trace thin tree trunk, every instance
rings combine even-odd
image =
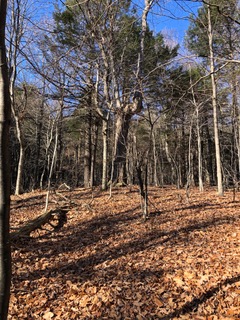
[[[214,144],[212,140],[209,128],[208,119],[207,114],[204,118],[204,122],[205,124],[204,129],[206,137],[207,144],[206,153],[205,151],[206,157],[206,173],[205,178],[206,180],[211,186],[214,185],[216,176],[214,173],[213,166],[214,168],[214,158],[213,156],[214,150],[213,146]]]
[[[35,188],[39,187],[40,183],[40,173],[39,162],[41,153],[42,137],[43,120],[44,110],[43,112],[44,106],[44,99],[43,97],[41,103],[40,107],[40,111],[38,115],[37,113],[37,121],[36,144],[36,149],[37,147],[36,154],[35,162],[34,175],[34,186]],[[43,91],[43,95],[44,97],[44,93]]]
[[[57,122],[59,121],[56,121],[56,125],[55,140],[54,148],[51,163],[48,178],[48,182],[47,193],[45,205],[45,213],[47,212],[49,201],[50,191],[51,185],[51,181],[53,173],[54,164],[56,163],[57,150],[58,144],[59,134],[58,130],[58,126]]]
[[[24,165],[25,153],[25,149],[23,145],[23,140],[21,139],[19,139],[19,157],[18,164],[17,175],[15,191],[15,195],[18,195],[22,193],[23,191],[23,171]]]
[[[240,113],[237,118],[238,124],[238,131],[237,129],[238,135],[238,142],[237,146],[238,152],[238,159],[239,173],[240,176]]]
[[[203,176],[202,159],[202,154],[201,139],[200,128],[199,111],[199,106],[197,106],[196,111],[197,122],[196,126],[197,132],[197,136],[198,154],[198,175],[199,191],[202,192],[204,188],[203,187]]]
[[[91,134],[92,118],[91,111],[89,111],[87,115],[87,120],[85,132],[85,136],[84,155],[84,186],[85,188],[89,188],[90,186],[90,182],[91,164]]]
[[[237,83],[235,67],[234,66],[233,71],[234,74],[231,83],[232,102],[233,124],[233,149],[232,153],[233,161],[233,166],[234,170],[235,180],[237,180],[240,172],[240,145],[239,124],[239,114],[237,102]],[[235,148],[237,151],[237,156],[235,156]]]
[[[18,195],[23,192],[22,191],[22,185],[23,185],[22,181],[23,177],[24,157],[25,149],[24,144],[24,140],[22,128],[21,121],[19,118],[15,109],[16,108],[15,103],[14,90],[15,78],[13,81],[13,78],[10,82],[10,87],[11,107],[12,113],[14,117],[15,121],[16,128],[16,132],[19,145],[19,153],[18,166],[16,182],[15,190],[15,194]]]
[[[102,164],[102,190],[106,190],[107,189],[108,165],[108,130],[109,120],[110,114],[111,104],[109,96],[108,65],[107,61],[105,61],[106,68],[104,70],[103,83],[104,87],[104,95],[106,99],[106,105],[109,110],[105,112],[101,107],[100,109],[100,104],[98,99],[99,81],[99,66],[97,63],[97,73],[96,78],[95,89],[93,95],[93,100],[96,110],[102,121],[102,139],[103,143]]]
[[[102,133],[103,145],[103,149],[102,162],[103,160],[102,167],[102,190],[106,190],[107,188],[107,161],[108,145],[107,141],[108,135],[108,120],[107,120],[103,118],[102,121]]]
[[[96,156],[97,149],[98,135],[98,123],[95,119],[95,122],[92,129],[92,144],[91,161],[90,179],[90,187],[93,187],[95,183],[95,174]]]
[[[16,182],[15,195],[20,195],[23,191],[23,175],[25,156],[25,147],[24,136],[22,127],[21,120],[17,114],[15,108],[16,108],[15,104],[14,91],[14,85],[15,81],[10,83],[10,95],[12,98],[12,112],[14,116],[16,124],[16,128],[17,136],[19,144],[19,155],[18,166],[17,177]],[[24,109],[26,109],[27,105],[27,92],[28,91],[24,90]]]
[[[152,130],[152,137],[153,153],[153,161],[154,159],[153,166],[153,175],[154,185],[157,186],[159,185],[157,173],[157,159],[156,144],[156,140],[155,135],[153,129]]]
[[[19,143],[19,155],[17,176],[16,181],[15,194],[18,195],[22,192],[22,186],[24,159],[24,154],[25,150],[24,145],[24,138],[22,128],[21,120],[18,113],[17,106],[15,102],[15,91],[14,93],[17,70],[17,56],[21,39],[23,34],[23,22],[22,18],[21,6],[19,2],[16,3],[12,0],[11,25],[11,29],[12,31],[10,37],[10,45],[9,43],[10,48],[8,56],[9,63],[11,64],[10,82],[9,89],[10,87],[11,108],[13,116],[15,121],[17,134],[17,138]]]
[[[187,164],[188,160],[187,157],[187,153],[184,151],[187,150],[187,142],[185,141],[186,137],[185,130],[186,119],[185,112],[186,111],[182,110],[182,122],[181,135],[179,135],[179,141],[181,146],[179,154],[179,162],[180,170],[179,168],[180,175],[179,184],[180,182],[180,187],[183,187],[187,182],[188,177],[187,168]]]
[[[177,166],[175,162],[170,153],[169,149],[169,145],[167,141],[167,137],[165,137],[164,140],[164,147],[167,159],[171,167],[171,173],[170,177],[171,175],[171,180],[170,184],[174,183],[175,181],[176,183],[176,178],[178,182],[178,174],[179,176]],[[176,173],[174,176],[174,172]]]
[[[203,190],[203,177],[202,158],[202,150],[201,143],[200,124],[200,117],[199,112],[200,106],[196,100],[194,92],[192,83],[192,79],[190,77],[190,81],[192,94],[193,103],[195,107],[196,113],[196,122],[197,140],[198,159],[198,179],[199,191],[202,192]]]
[[[218,116],[217,95],[217,89],[215,75],[215,70],[213,46],[213,35],[211,17],[211,12],[210,5],[207,6],[208,10],[208,36],[209,40],[210,60],[210,70],[211,74],[212,92],[212,99],[213,113],[214,129],[215,147],[216,165],[217,173],[217,177],[218,195],[221,196],[223,195],[223,186],[222,175],[221,164],[220,143],[219,137],[218,120]]]
[[[188,148],[188,170],[187,174],[186,189],[186,197],[188,201],[189,199],[189,197],[190,187],[193,181],[193,169],[192,152],[192,141],[193,123],[193,119],[192,119],[190,124],[189,131]]]
[[[56,155],[56,167],[55,182],[58,184],[62,183],[62,162],[63,144],[63,92],[60,94],[62,95],[60,103],[60,111],[59,118],[57,123],[58,129],[57,128],[58,134],[58,141]]]
[[[127,166],[126,164],[127,170],[127,181],[128,185],[130,185],[134,184],[134,174],[135,162],[136,162],[134,150],[135,150],[134,139],[131,133],[131,139],[129,145],[128,143],[127,158]]]
[[[75,187],[78,187],[79,180],[78,175],[79,177],[79,155],[80,151],[79,153],[80,146],[78,145],[75,146],[75,150],[74,155],[75,155],[74,168],[74,183]]]
[[[0,320],[7,320],[10,293],[11,271],[11,256],[9,232],[10,193],[10,166],[9,143],[9,131],[11,115],[11,104],[9,90],[8,71],[6,58],[5,37],[5,31],[6,11],[7,1],[0,0],[0,151],[1,155],[0,160]]]
[[[44,165],[40,180],[40,188],[43,189],[43,188],[44,177],[48,168],[48,171],[50,167],[49,160],[49,151],[51,144],[53,140],[53,139],[54,121],[51,121],[51,119],[49,119],[49,124],[48,131],[50,132],[47,132],[47,137],[45,153]]]

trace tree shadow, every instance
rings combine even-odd
[[[11,211],[21,208],[27,208],[38,205],[44,205],[46,196],[46,194],[37,194],[39,195],[34,195],[27,198],[28,199],[11,200]]]
[[[192,301],[188,302],[185,304],[180,308],[172,312],[165,316],[158,318],[160,320],[169,320],[178,317],[182,315],[185,315],[189,313],[197,311],[198,307],[216,294],[220,291],[221,291],[223,287],[229,284],[233,284],[239,281],[240,281],[240,275],[234,277],[226,279],[222,281],[217,285],[208,290],[202,294],[198,297],[195,297]],[[237,316],[240,317],[240,314]]]
[[[22,252],[35,250],[30,254],[48,259],[54,256],[57,258],[62,254],[75,251],[79,247],[83,253],[86,246],[97,245],[97,251],[76,259],[72,259],[71,262],[60,261],[58,265],[42,270],[36,270],[26,274],[26,279],[31,280],[35,280],[44,276],[45,277],[61,275],[69,279],[84,282],[95,278],[96,272],[96,266],[116,260],[121,257],[135,254],[155,247],[167,243],[172,243],[173,246],[184,242],[186,237],[192,232],[196,230],[205,230],[210,227],[218,225],[222,225],[234,222],[237,218],[231,217],[215,218],[199,223],[191,224],[185,227],[181,227],[170,231],[149,230],[141,234],[137,234],[134,238],[119,244],[111,244],[111,241],[103,242],[114,234],[117,235],[121,234],[123,228],[128,224],[134,220],[139,219],[138,214],[132,215],[131,213],[125,214],[121,213],[110,217],[95,218],[88,222],[86,222],[84,226],[80,225],[68,230],[68,234],[55,237],[59,243],[53,242],[50,235],[45,238],[43,242],[39,242],[37,238],[30,238],[28,242],[24,241],[22,245]],[[22,259],[20,254],[16,260],[17,264]]]
[[[184,206],[182,205],[179,207],[174,209],[174,211],[179,212],[177,211],[194,210],[195,212],[195,213],[200,211],[204,209],[205,210],[209,209],[217,208],[221,207],[221,204],[212,203],[208,202],[205,202],[201,203],[189,205]]]

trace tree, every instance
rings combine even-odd
[[[22,193],[23,185],[23,176],[25,156],[25,151],[26,147],[25,138],[23,130],[23,120],[25,115],[25,111],[24,109],[27,105],[27,95],[25,95],[25,101],[21,106],[16,102],[15,89],[18,70],[19,60],[18,62],[19,55],[22,49],[22,41],[24,36],[25,28],[25,23],[27,19],[27,10],[28,0],[22,0],[18,1],[14,0],[9,1],[8,14],[7,19],[8,17],[8,59],[9,69],[10,89],[10,93],[12,114],[14,119],[16,131],[16,135],[18,140],[19,148],[19,154],[17,174],[16,180],[15,195]]]
[[[224,53],[226,54],[226,46],[220,34],[220,28],[222,25],[222,20],[215,6],[215,1],[211,1],[210,3],[206,4],[199,10],[197,18],[192,20],[188,33],[187,43],[190,50],[198,54],[199,56],[204,58],[209,66],[209,72],[211,80],[212,94],[213,122],[214,134],[216,167],[217,179],[218,194],[223,196],[223,180],[222,173],[221,152],[220,148],[219,125],[219,115],[218,94],[216,73],[220,66],[217,58],[223,57]],[[225,0],[221,0],[221,7],[226,4]]]
[[[0,2],[0,140],[0,207],[0,316],[1,320],[6,320],[7,318],[10,293],[11,263],[10,241],[9,236],[9,222],[10,200],[10,168],[9,145],[9,136],[10,114],[11,106],[9,90],[8,71],[6,58],[5,37],[6,9],[7,3],[8,1],[2,0]]]
[[[219,138],[218,117],[217,92],[217,86],[215,76],[216,69],[215,66],[215,59],[213,47],[213,31],[212,24],[211,9],[210,5],[207,5],[208,37],[209,45],[209,49],[210,71],[211,75],[212,91],[212,104],[213,108],[214,128],[215,147],[216,157],[217,181],[218,189],[218,193],[221,197],[223,194],[223,187],[222,172],[221,163],[220,142]]]

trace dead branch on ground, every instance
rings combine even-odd
[[[53,209],[45,213],[30,221],[29,221],[24,225],[20,227],[15,231],[10,233],[11,240],[13,241],[21,237],[29,237],[31,233],[32,232],[38,229],[43,229],[43,225],[49,224],[52,228],[53,226],[53,231],[57,231],[62,228],[67,221],[67,212],[69,211],[69,207],[61,207],[63,208],[59,208]],[[53,224],[52,222],[53,220],[57,220],[57,224]]]

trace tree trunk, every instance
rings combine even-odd
[[[188,179],[187,166],[187,152],[186,154],[187,146],[187,142],[185,141],[186,137],[185,128],[186,119],[185,112],[186,111],[182,110],[182,118],[181,131],[181,135],[179,136],[180,144],[179,160],[180,169],[179,170],[180,174],[180,178],[179,181],[180,187],[182,187],[186,184]]]
[[[238,101],[237,88],[238,84],[238,80],[237,80],[235,67],[234,65],[233,72],[233,76],[231,80],[231,84],[232,102],[232,118],[233,126],[233,147],[232,154],[233,162],[232,166],[234,169],[235,180],[239,179],[240,167],[240,145],[239,124],[239,120]],[[237,150],[237,156],[235,156],[235,150]]]
[[[198,177],[199,191],[202,192],[203,190],[203,176],[202,159],[202,151],[201,140],[200,127],[199,110],[199,106],[196,106],[196,110],[197,124],[196,122],[197,137],[198,155]]]
[[[36,149],[37,147],[36,154],[35,162],[34,175],[34,186],[35,188],[39,187],[40,183],[40,169],[39,162],[41,154],[42,138],[43,119],[44,111],[43,112],[44,104],[44,100],[42,97],[42,101],[40,107],[40,111],[38,115],[37,113],[37,118],[36,125],[37,123],[36,132]]]
[[[210,5],[207,6],[208,10],[208,37],[209,41],[210,59],[210,70],[211,74],[212,92],[212,99],[213,113],[214,129],[215,147],[216,165],[217,173],[217,177],[218,195],[221,196],[223,195],[223,189],[222,174],[221,165],[220,144],[219,137],[218,120],[218,116],[217,95],[217,89],[215,75],[215,70],[213,46],[213,35],[211,19],[211,12]]]
[[[21,121],[23,119],[20,119],[16,111],[14,88],[15,80],[15,76],[12,76],[10,83],[10,88],[11,108],[12,112],[15,122],[16,129],[16,133],[19,145],[19,154],[18,165],[16,182],[15,191],[15,195],[19,195],[23,190],[23,177],[24,159],[25,153],[24,138]],[[12,72],[16,73],[16,70]]]
[[[51,121],[49,118],[48,130],[47,131],[46,140],[45,145],[46,143],[45,154],[44,164],[40,179],[40,188],[43,189],[43,185],[45,177],[45,175],[49,172],[50,168],[50,155],[49,153],[51,144],[53,140],[53,133],[54,129],[55,121]]]
[[[167,139],[167,137],[164,137],[164,147],[167,159],[171,167],[171,171],[170,169],[171,175],[168,177],[172,179],[166,183],[170,184],[176,183],[176,178],[178,181],[178,172],[176,164],[170,153],[169,149],[169,145]]]
[[[9,90],[8,73],[6,57],[5,40],[5,31],[6,11],[7,1],[3,0],[0,0],[0,142],[0,151],[1,155],[0,160],[0,320],[7,320],[10,292],[11,270],[11,253],[10,249],[9,226],[10,198],[10,166],[9,143],[9,130],[11,115],[11,104]]]
[[[15,195],[18,195],[22,193],[23,191],[23,172],[24,166],[25,150],[22,137],[21,130],[18,129],[18,125],[16,125],[18,133],[17,133],[19,144],[19,157],[18,164],[17,175],[15,191]]]
[[[157,159],[156,142],[155,134],[152,128],[152,136],[151,134],[152,138],[153,152],[153,178],[154,184],[155,186],[159,186],[157,171]]]
[[[90,183],[91,165],[91,134],[92,118],[91,111],[89,111],[87,115],[87,121],[85,133],[84,158],[84,186],[85,188],[89,188],[90,187]]]
[[[102,133],[103,145],[103,149],[102,162],[103,160],[102,167],[102,190],[106,190],[107,188],[107,161],[108,145],[107,141],[108,135],[108,119],[107,121],[104,117],[102,120]]]
[[[214,185],[215,181],[215,177],[213,167],[214,169],[214,159],[213,155],[214,151],[214,144],[212,140],[209,128],[208,120],[208,116],[206,115],[203,122],[207,124],[203,127],[205,132],[206,133],[202,134],[206,136],[206,142],[207,144],[205,153],[206,157],[205,158],[205,162],[206,172],[205,179],[211,186]]]
[[[123,185],[127,184],[126,163],[127,145],[127,141],[129,126],[131,118],[131,114],[123,114],[121,113],[117,115],[116,125],[115,142],[114,158],[113,165],[113,172],[112,181],[115,185],[115,183]]]
[[[12,17],[11,24],[11,28],[10,41],[9,48],[10,46],[8,57],[11,72],[9,73],[10,79],[10,84],[9,86],[10,90],[11,108],[14,119],[15,120],[17,137],[19,144],[19,155],[17,176],[16,181],[15,194],[18,195],[22,192],[22,187],[24,160],[24,155],[25,151],[24,144],[24,137],[22,127],[22,117],[19,116],[19,112],[17,106],[15,102],[15,85],[17,73],[17,57],[18,55],[20,42],[23,35],[23,28],[22,24],[23,22],[23,18],[21,10],[21,5],[18,1],[15,8],[15,2],[13,1],[11,16]],[[25,91],[25,108],[26,106],[27,96]]]
[[[92,129],[92,141],[91,146],[92,144],[91,159],[90,177],[90,187],[93,187],[95,184],[95,175],[96,157],[97,150],[98,134],[98,122],[95,118],[95,122]]]
[[[200,104],[196,100],[192,84],[192,80],[191,79],[191,84],[192,90],[191,88],[192,93],[193,105],[194,103],[196,114],[196,124],[197,140],[197,144],[198,162],[198,181],[199,191],[202,192],[203,190],[203,176],[202,157],[202,143],[201,139],[200,122],[200,117],[199,113],[200,109]]]
[[[56,125],[58,126],[58,140],[56,158],[56,168],[55,179],[57,184],[61,184],[62,182],[63,175],[62,172],[62,162],[63,144],[63,106],[64,108],[63,101],[63,93],[61,93],[62,97],[61,96],[60,106],[59,117],[58,121]]]

